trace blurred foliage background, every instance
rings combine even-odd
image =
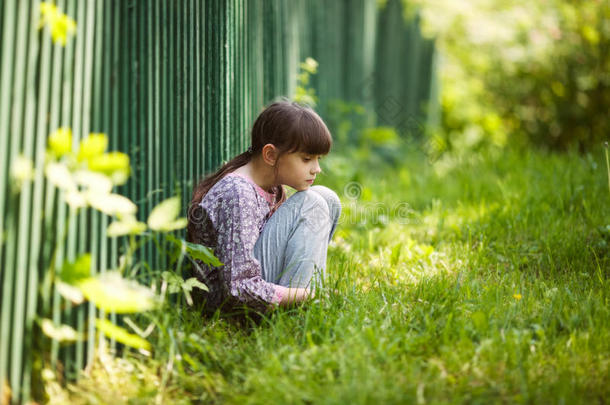
[[[577,148],[581,152],[600,145],[600,141],[607,140],[609,131],[608,110],[610,103],[610,0],[542,0],[538,1],[510,0],[403,0],[406,16],[415,14],[421,17],[423,34],[434,38],[442,60],[440,64],[441,88],[441,125],[431,129],[430,150],[435,153],[447,150],[472,150],[485,146],[502,147],[509,143],[522,146],[530,144],[554,150]]]

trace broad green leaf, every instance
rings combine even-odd
[[[88,137],[82,140],[80,146],[77,158],[79,161],[88,160],[103,154],[106,150],[108,145],[108,138],[105,134],[101,133],[91,133]]]
[[[129,333],[128,331],[114,324],[106,319],[96,319],[95,322],[97,329],[104,333],[107,337],[115,340],[128,346],[138,349],[150,350],[151,346],[149,342],[137,335]]]
[[[168,232],[176,230],[185,228],[187,226],[188,222],[187,218],[179,218],[176,220],[168,223],[164,226],[162,230],[165,232]]]
[[[213,253],[211,249],[202,245],[183,241],[186,245],[187,251],[192,258],[198,259],[205,263],[214,267],[218,267],[224,265]]]
[[[77,341],[82,339],[82,335],[75,330],[71,327],[67,325],[55,325],[52,320],[46,318],[41,320],[41,328],[44,334],[51,338],[60,342],[72,342]]]
[[[71,302],[75,305],[79,305],[84,301],[84,297],[81,291],[78,287],[65,283],[61,281],[56,281],[55,286],[58,293],[63,297]]]
[[[93,157],[89,161],[89,168],[90,170],[102,173],[108,176],[114,184],[121,185],[126,182],[130,174],[129,157],[127,154],[120,152],[110,152]]]
[[[17,187],[21,187],[22,184],[29,181],[33,179],[34,175],[33,163],[32,160],[22,155],[18,155],[13,161],[12,160],[10,173],[12,179]]]
[[[184,289],[188,289],[188,291],[191,291],[194,287],[205,291],[209,291],[208,287],[203,283],[198,280],[197,278],[193,277],[184,281],[183,286]]]
[[[177,218],[180,212],[181,205],[180,198],[176,196],[165,200],[158,204],[151,212],[148,219],[148,225],[152,230],[166,232],[182,228],[186,226],[187,222],[186,218]]]
[[[199,288],[205,291],[208,291],[208,287],[195,278],[190,278],[185,281],[182,277],[172,272],[165,271],[162,273],[162,277],[168,284],[168,291],[170,294],[178,292],[182,290],[185,296],[188,305],[192,305],[193,303],[192,297],[190,293],[194,287]]]
[[[176,238],[171,235],[166,235],[166,239],[170,242],[182,249],[183,245],[188,253],[193,259],[198,259],[207,264],[214,267],[218,267],[224,265],[213,253],[211,249],[200,244],[191,243],[181,239]]]
[[[116,185],[124,185],[127,181],[129,177],[130,173],[130,170],[119,170],[113,172],[109,175],[112,182]]]
[[[68,168],[65,164],[52,162],[48,164],[45,169],[45,174],[48,180],[54,185],[58,188],[65,191],[76,190],[76,184]]]
[[[112,189],[113,185],[112,181],[106,175],[99,173],[87,170],[80,170],[74,173],[74,179],[76,183],[87,188],[87,189],[94,190],[96,194],[110,194]]]
[[[133,216],[137,210],[137,206],[129,199],[118,194],[100,194],[91,192],[87,194],[87,198],[92,207],[110,216]]]
[[[184,279],[178,275],[172,272],[168,271],[164,271],[162,274],[162,279],[167,282],[168,286],[168,293],[172,294],[179,292],[182,288],[182,284],[184,283]]]
[[[66,154],[71,152],[72,146],[72,133],[71,128],[63,127],[58,129],[51,134],[48,139],[49,149],[56,157],[60,157]]]
[[[91,263],[92,261],[90,253],[80,255],[73,263],[67,260],[63,264],[58,277],[64,282],[71,285],[75,285],[91,276]]]
[[[195,278],[189,278],[188,280],[184,281],[181,283],[182,289],[186,299],[187,303],[189,306],[193,305],[193,302],[191,294],[193,287],[197,287],[202,289],[206,291],[208,290],[206,286]]]
[[[87,200],[84,194],[75,189],[67,191],[64,197],[66,203],[71,207],[75,209],[85,207],[87,204]]]
[[[84,296],[95,304],[99,308],[108,312],[125,313],[132,313],[146,311],[152,309],[156,304],[155,296],[150,290],[134,281],[125,279],[118,272],[114,271],[89,278],[79,283],[79,287]]]
[[[145,223],[137,221],[134,216],[127,216],[119,221],[115,221],[110,224],[107,229],[107,236],[111,237],[115,237],[127,235],[135,235],[140,234],[146,230],[147,228]]]

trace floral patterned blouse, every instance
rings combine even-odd
[[[199,205],[201,209],[197,218],[190,218],[196,225],[195,242],[212,248],[216,256],[225,265],[218,267],[210,267],[198,261],[200,269],[196,272],[199,279],[210,289],[204,296],[206,300],[208,309],[216,309],[222,304],[231,306],[244,304],[258,310],[264,311],[272,305],[281,302],[282,295],[277,285],[263,280],[260,262],[254,257],[253,248],[269,217],[276,198],[276,194],[267,192],[247,177],[236,173],[229,173],[219,180],[206,194]]]

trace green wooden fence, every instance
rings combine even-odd
[[[47,29],[38,29],[41,3],[37,0],[0,0],[0,227],[2,231],[0,242],[0,402],[24,402],[41,396],[40,363],[45,359],[70,378],[93,357],[95,342],[93,321],[96,309],[91,304],[73,307],[43,283],[50,265],[58,269],[63,261],[74,259],[82,252],[93,253],[92,274],[117,266],[121,242],[104,234],[109,219],[97,212],[83,210],[74,215],[43,178],[47,134],[64,125],[73,129],[74,146],[91,131],[108,133],[112,149],[129,153],[133,173],[129,182],[118,191],[137,202],[141,219],[161,200],[178,192],[187,203],[193,182],[248,146],[249,128],[263,106],[277,96],[294,94],[300,62],[311,56],[320,64],[312,83],[320,99],[318,109],[324,118],[332,99],[350,100],[363,104],[371,110],[370,122],[399,126],[409,117],[423,118],[421,103],[429,99],[433,80],[433,42],[421,38],[416,20],[404,21],[398,0],[390,1],[381,9],[375,0],[121,0],[56,0],[55,5],[78,23],[75,36],[68,39],[65,47],[53,43]],[[53,341],[50,353],[41,352],[38,343],[41,338],[35,319],[49,313],[56,323],[68,323],[87,335],[86,342],[63,347]],[[19,155],[33,161],[34,178],[17,188],[11,180],[11,168]],[[151,246],[143,252],[154,266],[161,266]],[[52,261],[55,241],[65,239],[65,243]]]

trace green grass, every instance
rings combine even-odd
[[[340,294],[292,309],[280,310],[259,322],[241,325],[227,318],[201,319],[196,311],[180,309],[163,312],[163,321],[150,338],[156,348],[152,359],[129,354],[129,371],[113,372],[112,363],[98,364],[71,391],[72,401],[108,403],[162,403],[416,403],[605,403],[610,395],[610,214],[605,164],[602,151],[593,155],[555,155],[530,151],[522,153],[507,151],[490,156],[473,154],[460,157],[447,156],[432,164],[415,152],[406,154],[400,168],[370,167],[338,155],[328,157],[323,183],[338,191],[344,205],[342,223],[329,250],[328,273]]]

